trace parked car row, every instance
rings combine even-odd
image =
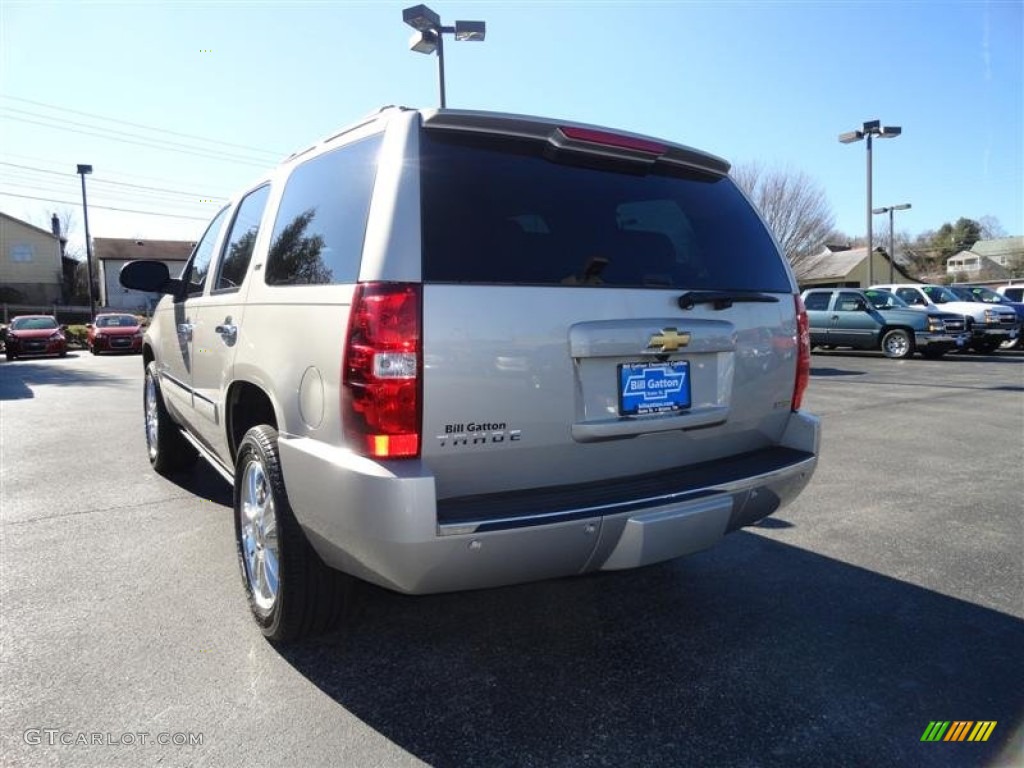
[[[3,341],[6,360],[13,361],[20,357],[65,356],[68,350],[68,326],[59,324],[53,315],[25,315],[15,317],[0,335]],[[125,313],[104,313],[96,316],[95,322],[86,325],[87,331],[86,344],[91,354],[98,355],[102,352],[141,352],[144,329],[138,317]]]
[[[966,349],[990,353],[1000,348],[1019,344],[1024,314],[1024,305],[1017,307],[998,293],[976,287],[959,286],[953,287],[913,284],[876,285],[864,290],[853,288],[828,288],[808,289],[801,295],[808,313],[812,347],[829,349],[839,347],[881,350],[887,357],[899,359],[911,356],[916,352],[927,358],[939,358],[948,352]]]

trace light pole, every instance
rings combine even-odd
[[[77,171],[81,178],[83,205],[83,216],[85,231],[87,258],[88,291],[90,307],[90,323],[95,319],[95,302],[93,288],[93,279],[92,256],[91,241],[89,229],[87,209],[85,175],[93,173],[93,169],[91,165],[78,164]]]
[[[846,144],[856,142],[866,138],[867,158],[867,204],[866,208],[867,230],[868,280],[869,286],[874,282],[873,271],[872,212],[872,139],[875,135],[880,138],[892,138],[900,135],[902,131],[901,127],[895,126],[888,126],[882,127],[879,120],[865,121],[860,129],[839,134],[839,142]]]
[[[910,209],[912,205],[908,203],[893,206],[877,208],[872,210],[872,214],[880,214],[889,213],[889,282],[894,284],[894,224],[893,219],[894,211]]]
[[[485,40],[486,26],[484,21],[456,21],[454,26],[443,26],[439,15],[423,4],[403,9],[403,22],[416,30],[410,39],[410,50],[430,55],[436,50],[438,58],[438,68],[440,92],[440,108],[446,108],[446,100],[443,49],[443,34],[453,34],[458,41],[481,41]]]

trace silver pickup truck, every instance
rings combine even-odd
[[[345,597],[360,578],[406,594],[458,590],[647,565],[710,547],[724,534],[768,516],[802,491],[816,467],[820,423],[800,408],[811,365],[807,323],[791,272],[764,224],[718,158],[672,142],[557,120],[469,111],[388,108],[294,155],[253,184],[214,217],[179,278],[156,262],[132,262],[120,273],[123,286],[163,293],[144,341],[144,411],[149,458],[158,472],[181,470],[201,455],[232,484],[239,562],[252,613],[266,637],[279,642],[322,630],[344,615]]]

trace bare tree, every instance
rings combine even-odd
[[[818,182],[804,172],[785,168],[766,168],[755,162],[734,166],[731,176],[750,197],[773,232],[794,268],[809,257],[819,252],[834,231],[834,217],[825,192]]]
[[[1006,237],[1007,233],[996,216],[986,215],[981,217],[977,220],[980,227],[981,239],[996,239]]]

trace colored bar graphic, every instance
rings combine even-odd
[[[973,725],[973,721],[954,721],[944,740],[945,741],[963,741],[967,735],[971,726]]]
[[[931,721],[922,736],[920,741],[940,741],[950,725],[949,721]]]
[[[987,741],[998,721],[979,721],[968,738],[969,741]]]
[[[961,742],[965,741],[980,742],[988,741],[998,721],[930,721],[919,741],[926,742],[935,742],[939,741],[952,742]]]

